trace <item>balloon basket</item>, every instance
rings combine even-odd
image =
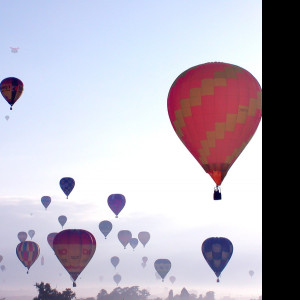
[[[214,192],[213,199],[216,200],[220,200],[222,199],[221,195],[221,191],[219,186],[216,186],[214,190]]]

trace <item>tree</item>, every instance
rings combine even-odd
[[[35,285],[38,290],[39,293],[38,296],[33,299],[34,300],[72,300],[76,295],[71,289],[67,289],[61,293],[59,292],[55,289],[51,289],[51,287],[49,283],[44,284],[44,282],[39,283],[41,284],[36,283]]]
[[[97,300],[147,300],[148,296],[150,296],[150,293],[145,289],[140,290],[138,286],[133,286],[131,287],[127,287],[123,288],[119,287],[115,288],[109,295],[106,290],[102,289],[98,294],[97,296]]]

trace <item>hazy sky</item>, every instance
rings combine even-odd
[[[11,111],[3,97],[0,103],[1,142],[0,153],[0,240],[0,250],[6,270],[0,273],[0,296],[19,295],[36,295],[35,282],[48,282],[60,291],[73,286],[70,277],[55,256],[47,241],[48,233],[61,231],[57,218],[64,214],[69,219],[63,229],[81,228],[92,232],[97,241],[97,248],[94,256],[77,281],[77,286],[74,290],[78,296],[96,296],[101,288],[111,291],[116,285],[111,277],[118,272],[122,277],[121,287],[136,285],[146,288],[152,293],[167,295],[167,289],[173,288],[175,294],[183,288],[205,294],[209,290],[215,290],[217,298],[223,295],[249,295],[257,298],[261,293],[262,246],[261,173],[262,124],[260,124],[253,138],[232,167],[222,185],[222,201],[212,201],[214,182],[187,150],[176,135],[169,120],[167,109],[167,97],[170,86],[180,73],[197,64],[218,61],[235,64],[249,71],[262,84],[261,0],[186,0],[127,0],[80,0],[22,1],[1,1],[0,22],[2,30],[0,48],[0,80],[13,75],[24,82],[24,92]],[[213,272],[202,256],[201,247],[204,240],[212,236],[225,236],[233,242],[234,252],[218,283]],[[41,251],[39,258],[26,275],[26,269],[17,258],[15,250],[18,242],[17,233],[31,229],[36,231],[33,241],[39,244]],[[152,237],[144,249],[140,243],[134,251],[129,245],[125,251],[117,238],[118,230],[129,229],[135,238],[140,231],[149,231]],[[169,258],[173,266],[164,283],[156,279],[153,264],[157,258]],[[126,205],[117,220],[107,204],[108,195],[121,192],[126,198]],[[67,200],[59,186],[59,179],[68,176],[73,177],[77,184]],[[111,220],[113,228],[106,241],[97,226],[101,220]],[[43,195],[51,196],[52,201],[46,212],[40,200]],[[120,261],[116,271],[110,262],[111,256],[119,256]],[[148,256],[146,269],[141,266],[143,256]],[[177,281],[172,285],[168,278],[173,274]],[[17,53],[12,53],[10,47],[20,47]],[[43,255],[46,263],[42,266],[40,260]],[[249,276],[249,270],[254,270],[254,277]]]

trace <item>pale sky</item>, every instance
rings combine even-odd
[[[118,272],[122,277],[120,287],[136,285],[165,297],[171,287],[178,294],[183,287],[198,294],[213,290],[219,298],[224,295],[257,297],[261,295],[262,243],[262,154],[262,123],[258,128],[253,138],[229,171],[222,185],[222,201],[212,200],[214,183],[180,141],[172,128],[167,111],[167,97],[171,85],[178,75],[188,68],[203,63],[217,61],[235,64],[247,70],[262,84],[262,29],[261,0],[223,0],[205,1],[199,0],[133,1],[73,0],[32,1],[11,0],[1,2],[0,19],[2,31],[0,47],[0,80],[13,75],[24,82],[24,92],[11,111],[3,96],[0,102],[0,128],[2,140],[0,151],[0,199],[1,239],[0,250],[6,270],[0,273],[0,297],[15,295],[37,296],[35,282],[48,282],[60,291],[71,287],[78,297],[95,297],[102,287],[110,292],[116,285],[112,278]],[[47,234],[62,230],[57,218],[64,214],[69,219],[63,229],[81,228],[90,231],[96,238],[97,248],[94,256],[77,280],[77,287],[73,288],[69,275],[57,259],[47,242]],[[202,256],[201,247],[204,240],[212,236],[224,236],[231,240],[235,249],[217,284],[215,275]],[[16,256],[17,233],[31,229],[36,232],[32,240],[40,245],[41,254],[28,273]],[[140,243],[134,251],[129,245],[125,251],[117,238],[118,230],[129,229],[135,238],[140,231],[149,231],[152,237],[144,249]],[[108,195],[121,192],[126,198],[126,204],[117,220],[107,204]],[[172,267],[164,282],[156,279],[153,263],[157,258],[169,258]],[[75,179],[75,187],[67,200],[59,186],[59,179],[70,176]],[[97,226],[103,220],[110,220],[114,225],[106,241]],[[39,200],[46,195],[53,199],[46,212]],[[120,262],[115,271],[110,261],[111,256],[119,256]],[[141,266],[143,256],[148,256],[146,269]],[[17,53],[12,53],[10,47],[20,47]],[[169,281],[171,274],[177,278],[174,284]],[[254,277],[250,277],[248,271],[254,269]],[[43,255],[46,263],[42,266],[40,260]]]

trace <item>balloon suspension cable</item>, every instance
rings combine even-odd
[[[216,200],[220,200],[222,199],[221,194],[221,190],[219,185],[216,185],[215,189],[214,187],[214,192],[213,199]]]

